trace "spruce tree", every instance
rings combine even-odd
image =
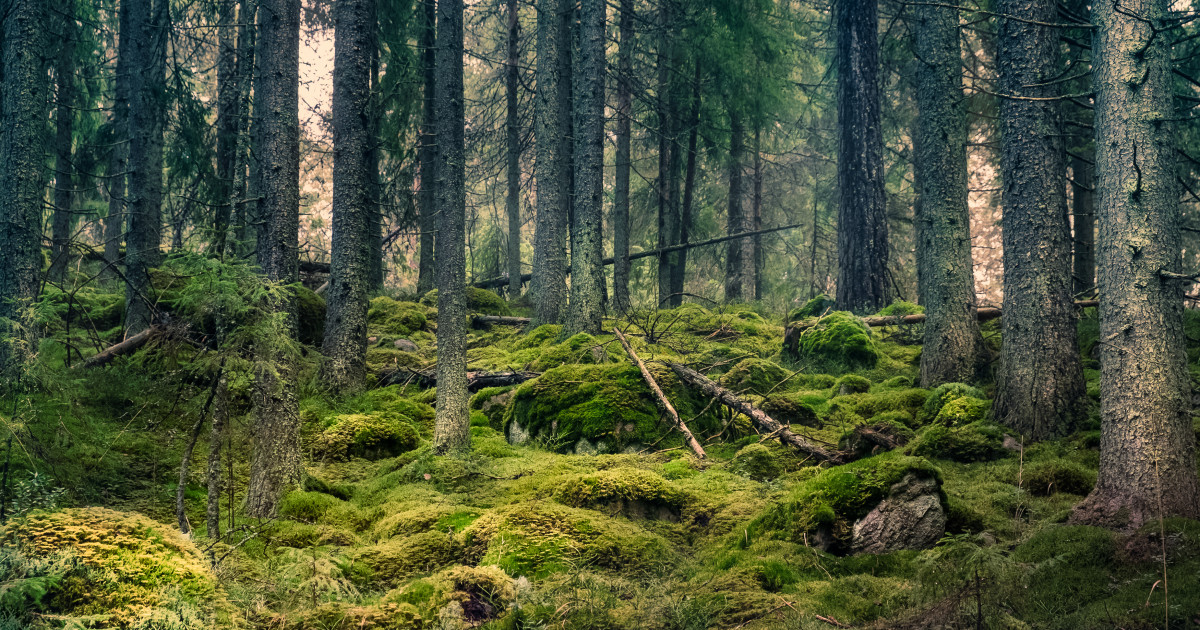
[[[602,257],[602,215],[604,158],[604,90],[606,63],[604,40],[606,9],[605,0],[583,0],[579,14],[579,52],[576,65],[577,74],[573,79],[574,102],[574,187],[577,193],[574,206],[570,296],[568,329],[572,332],[600,333],[604,298]]]
[[[571,44],[564,20],[560,18],[562,0],[538,0],[536,77],[538,89],[535,95],[535,156],[537,172],[537,201],[533,265],[530,291],[534,307],[533,324],[560,323],[566,311],[568,292],[566,283],[569,204],[567,180],[570,176],[564,148],[571,140],[562,136],[567,125],[562,119],[561,92],[564,88],[559,66],[559,58]]]

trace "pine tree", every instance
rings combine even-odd
[[[106,182],[108,199],[108,208],[104,223],[104,241],[103,254],[105,265],[101,272],[101,277],[110,280],[117,277],[116,269],[121,258],[120,250],[127,222],[126,210],[128,141],[129,136],[130,70],[131,29],[130,2],[124,1],[119,3],[116,42],[116,63],[113,81],[114,85],[113,103],[110,121],[114,141],[110,152]]]
[[[519,4],[517,0],[507,0],[507,25],[505,81],[506,101],[506,198],[505,202],[508,223],[507,266],[509,281],[509,299],[514,300],[521,295],[521,228],[520,205],[520,137],[518,104],[519,72]]]
[[[1080,417],[1084,386],[1076,342],[1075,316],[1071,293],[1071,245],[1065,193],[1065,150],[1061,131],[1056,78],[1059,74],[1058,31],[1042,24],[1056,21],[1058,3],[1054,0],[1006,0],[997,6],[997,12],[1022,19],[1000,19],[997,59],[1001,91],[1000,118],[1002,141],[1004,292],[1001,347],[993,412],[997,420],[1037,440],[1068,433]]]
[[[566,284],[567,258],[566,254],[569,208],[567,180],[570,176],[564,146],[570,143],[570,138],[563,138],[564,127],[561,91],[565,89],[561,80],[559,58],[571,44],[564,20],[560,18],[563,0],[538,0],[536,81],[538,87],[535,97],[535,131],[537,175],[537,206],[533,266],[530,290],[534,307],[534,324],[560,323],[566,311],[568,293]]]

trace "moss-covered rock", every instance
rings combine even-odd
[[[788,313],[787,319],[788,323],[814,317],[819,317],[836,308],[836,302],[824,293],[811,299],[802,306],[793,310]]]
[[[771,537],[826,548],[836,552],[849,550],[853,525],[887,497],[893,485],[911,475],[917,479],[931,479],[940,483],[940,472],[925,459],[890,452],[825,470],[792,488],[782,502],[768,509],[751,523],[749,537]]]
[[[32,558],[64,558],[53,579],[44,581],[45,593],[31,606],[48,614],[83,618],[95,628],[140,628],[165,627],[157,624],[170,619],[172,628],[197,629],[221,626],[231,621],[217,619],[229,611],[207,562],[192,543],[173,529],[140,515],[101,508],[81,508],[49,512],[34,512],[21,519],[12,520],[0,528],[0,543]],[[8,580],[24,576],[4,576],[6,588],[14,583]]]
[[[481,389],[469,399],[469,408],[482,414],[487,420],[488,426],[502,432],[504,424],[503,419],[508,406],[515,394],[515,386],[508,386],[504,387],[494,387]]]
[[[650,519],[678,521],[685,508],[695,500],[672,484],[653,472],[634,468],[619,468],[571,478],[559,483],[553,497],[564,505],[600,510],[612,515],[619,515],[637,519]]]
[[[474,287],[467,287],[467,306],[470,311],[477,313],[506,316],[512,314],[506,301],[495,293],[485,289]],[[420,298],[420,304],[435,308],[438,306],[438,289],[433,289]]]
[[[515,581],[497,566],[472,567],[459,565],[442,570],[426,578],[422,578],[390,592],[383,597],[384,601],[415,607],[423,619],[437,619],[452,607],[457,617],[460,612],[461,616],[457,621],[469,628],[503,616],[508,612],[516,597]]]
[[[429,310],[426,306],[411,302],[401,302],[385,296],[379,296],[370,301],[368,313],[368,328],[372,333],[385,335],[406,337],[417,331],[427,330]]]
[[[309,447],[316,458],[336,461],[357,457],[371,460],[392,457],[415,448],[419,441],[416,430],[400,416],[386,414],[350,414],[337,416],[327,428],[310,440]]]
[[[984,399],[985,395],[982,391],[972,386],[961,383],[946,383],[935,388],[930,392],[919,414],[918,420],[922,422],[928,422],[937,417],[944,405],[954,400],[965,397]]]
[[[784,424],[798,424],[811,427],[819,425],[819,418],[812,406],[793,396],[774,394],[764,398],[759,406],[762,410],[774,419]]]
[[[902,300],[895,300],[892,303],[878,311],[877,316],[890,317],[903,316],[924,313],[924,307]]]
[[[909,446],[908,450],[909,454],[941,459],[948,459],[961,462],[986,461],[1003,456],[1007,452],[1003,447],[1003,429],[987,421],[980,421],[964,425],[952,426],[934,423],[924,428]]]
[[[943,405],[932,422],[944,426],[962,426],[985,420],[988,416],[991,405],[990,401],[965,396],[949,401]]]
[[[735,455],[730,465],[733,471],[758,481],[769,481],[778,477],[784,470],[777,454],[769,447],[760,443],[752,443],[740,449]]]
[[[324,298],[300,284],[295,284],[293,288],[297,313],[297,337],[300,342],[318,347],[323,341],[327,306]]]
[[[534,371],[544,371],[556,367],[568,364],[597,364],[596,356],[592,350],[599,345],[594,337],[586,333],[579,333],[558,344],[552,345],[541,350],[540,354],[529,364]]]
[[[879,355],[869,329],[860,319],[848,312],[836,311],[822,318],[813,326],[800,332],[797,352],[799,358],[821,368],[843,371],[847,369],[872,368],[876,365]]]
[[[721,377],[720,382],[723,386],[736,392],[764,395],[771,391],[788,376],[787,372],[775,362],[759,358],[746,358],[739,362],[725,374]]]
[[[454,534],[435,531],[427,531],[404,537],[398,537],[379,543],[357,549],[354,559],[365,567],[366,571],[360,579],[373,586],[394,587],[413,576],[430,572],[455,562],[462,556],[462,549]]]
[[[847,374],[838,379],[836,386],[836,395],[840,396],[857,393],[865,393],[869,391],[872,385],[870,380],[860,375],[854,374]]]
[[[1058,492],[1062,492],[1084,496],[1090,493],[1096,482],[1097,473],[1073,461],[1055,458],[1056,459],[1033,462],[1024,467],[1020,482],[1031,494],[1047,496]]]

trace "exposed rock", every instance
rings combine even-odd
[[[393,345],[395,349],[407,352],[418,352],[418,347],[415,343],[408,339],[401,338],[394,341]]]
[[[518,422],[514,420],[508,423],[508,440],[510,444],[523,444],[527,442],[531,436]]]
[[[582,455],[595,455],[599,453],[598,448],[585,438],[580,438],[576,444],[574,450],[575,454]]]
[[[921,549],[931,547],[945,533],[946,515],[942,505],[937,480],[928,478],[922,478],[910,473],[890,488],[889,495],[870,512],[854,524],[851,551],[855,553],[882,554],[904,549]]]

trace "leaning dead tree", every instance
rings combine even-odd
[[[746,415],[760,430],[803,453],[819,460],[836,464],[843,463],[844,457],[843,453],[832,452],[815,445],[793,433],[783,424],[772,418],[749,402],[697,372],[677,363],[668,363],[684,382],[719,400],[722,404],[739,413]]]
[[[643,362],[632,348],[625,336],[618,328],[614,327],[613,332],[627,354],[639,369],[643,378],[655,396],[659,404],[667,413],[672,422],[684,437],[685,441],[701,460],[707,457],[703,448],[683,421]]]

